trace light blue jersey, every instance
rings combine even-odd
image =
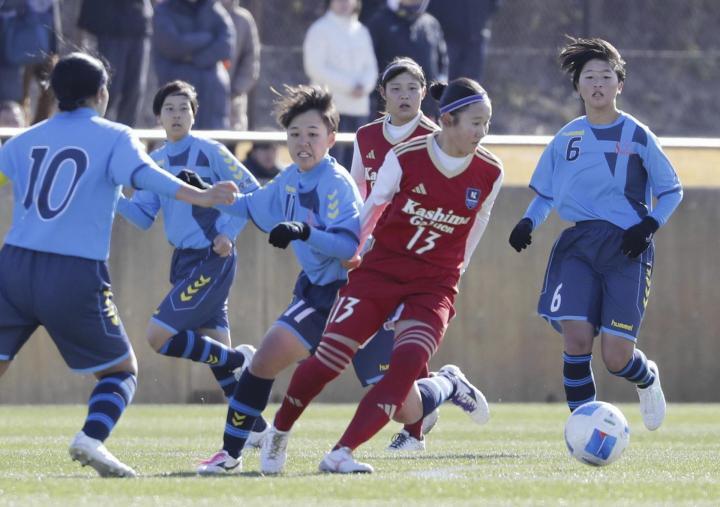
[[[182,182],[160,170],[145,152],[144,147],[131,132],[129,127],[103,119],[91,108],[81,108],[71,112],[59,112],[52,117],[9,140],[0,152],[0,170],[12,181],[14,194],[13,222],[5,240],[7,244],[34,250],[97,260],[106,260],[109,252],[112,221],[122,185],[149,189],[166,196],[174,196]]]
[[[524,215],[531,219],[535,229],[546,219],[553,206],[562,219],[572,222],[604,220],[624,229],[636,224],[645,216],[650,216],[663,226],[682,199],[682,188],[676,172],[660,147],[657,139],[647,127],[628,114],[621,112],[619,118],[610,125],[591,125],[585,116],[577,118],[563,127],[546,148],[531,178],[530,187],[538,194]],[[653,210],[653,197],[658,200]]]
[[[130,200],[122,198],[118,205],[118,212],[137,226],[143,229],[149,229],[161,208],[164,215],[164,225],[167,238],[174,247],[184,249],[200,249],[209,247],[218,234],[223,234],[233,240],[245,225],[246,219],[225,214],[211,208],[202,208],[148,191],[136,191]],[[203,181],[213,184],[219,181],[228,180],[235,182],[242,193],[251,192],[259,188],[258,182],[246,168],[221,144],[215,141],[202,139],[189,134],[177,142],[168,142],[161,148],[153,152],[151,156],[156,163],[174,175],[185,169],[190,170],[198,174]]]
[[[359,242],[359,211],[362,205],[362,200],[355,184],[347,171],[336,163],[332,157],[327,156],[309,172],[303,172],[293,163],[265,186],[250,194],[239,195],[234,205],[218,207],[222,210],[234,215],[251,218],[260,230],[268,232],[278,223],[284,221],[299,221],[308,223],[312,228],[308,241],[291,241],[293,250],[303,270],[313,284],[324,285],[347,278],[347,270],[341,266],[341,258],[347,259],[351,257]]]

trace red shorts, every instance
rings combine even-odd
[[[388,320],[388,316],[395,314],[394,320],[416,320],[432,326],[436,331],[438,346],[450,320],[455,314],[454,305],[455,291],[438,285],[429,290],[427,278],[414,283],[410,280],[405,283],[389,282],[386,274],[361,267],[351,273],[349,284],[340,290],[337,301],[330,313],[325,333],[337,334],[351,338],[361,344],[369,338]]]

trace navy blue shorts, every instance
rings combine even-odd
[[[25,249],[6,244],[0,251],[0,360],[12,360],[37,327],[41,325],[45,327],[69,367],[78,373],[90,373],[106,369],[127,359],[133,351],[115,306],[106,262]]]
[[[363,387],[374,384],[380,381],[389,367],[390,360],[394,344],[394,330],[383,327],[359,349],[353,359],[353,365],[357,376]]]
[[[322,286],[313,284],[303,270],[301,271],[296,281],[293,291],[293,298],[289,306],[278,318],[275,323],[290,330],[310,353],[314,352],[321,340],[327,319],[337,296],[339,288],[346,284],[346,280],[341,280]]]
[[[585,221],[565,230],[556,242],[551,253],[538,306],[538,313],[555,327],[561,333],[560,322],[564,320],[588,321],[594,326],[596,335],[600,331],[625,338],[635,343],[650,293],[654,254],[653,244],[636,259],[631,259],[619,252],[624,230],[606,221]]]
[[[294,288],[292,302],[274,323],[291,331],[311,354],[315,351],[322,338],[328,316],[335,302],[339,289],[347,283],[344,279],[324,286],[312,284],[305,273],[301,272],[298,277]],[[360,350],[353,361],[358,378],[364,387],[381,379],[388,364],[393,344],[393,331],[382,331],[383,339],[369,341],[370,346]]]
[[[174,285],[172,289],[160,304],[151,320],[174,334],[184,330],[194,330],[202,328],[225,330],[230,329],[227,313],[227,301],[236,270],[236,251],[226,257],[221,257],[212,251],[212,246],[205,249],[176,249],[173,254],[170,273],[170,282]]]

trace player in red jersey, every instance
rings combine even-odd
[[[400,307],[400,315],[395,325],[395,341],[389,367],[383,378],[362,399],[352,421],[334,449],[320,462],[320,470],[335,473],[372,472],[372,467],[353,458],[352,451],[382,429],[391,418],[397,419],[410,403],[406,400],[419,373],[438,348],[450,319],[454,314],[454,301],[459,279],[487,225],[492,207],[502,182],[502,164],[478,143],[487,134],[492,111],[489,97],[479,83],[461,77],[447,85],[436,83],[429,90],[440,104],[442,130],[401,144],[389,151],[361,213],[361,246],[372,232],[376,240],[358,268],[351,272],[348,285],[340,291],[317,352],[296,369],[274,424],[278,431],[288,431],[314,397],[348,365],[356,351],[380,326],[391,311]],[[441,368],[438,377],[446,379],[453,398],[459,396],[476,422],[485,422],[489,415],[486,401],[478,389],[472,388],[455,366]]]
[[[382,74],[378,90],[385,102],[387,114],[357,129],[351,172],[364,201],[370,193],[380,167],[388,151],[401,142],[437,131],[439,127],[420,111],[421,103],[426,94],[426,79],[422,69],[415,61],[407,57],[398,57],[391,61]]]
[[[356,134],[351,172],[364,201],[370,193],[380,167],[388,151],[402,142],[437,131],[439,127],[422,113],[420,107],[427,91],[426,79],[422,68],[413,59],[406,57],[397,57],[390,62],[382,73],[378,90],[385,102],[385,115],[361,127]],[[389,362],[393,346],[392,322],[388,322],[360,349],[353,359],[353,365],[360,379],[370,379],[364,386],[377,383],[382,377]],[[437,410],[411,423],[405,424],[404,428],[393,436],[387,451],[423,451],[426,445],[424,434],[431,430],[440,416]],[[419,373],[418,380],[429,377],[429,370],[426,365]],[[382,368],[382,371],[360,371],[367,367]]]

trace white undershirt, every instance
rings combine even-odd
[[[461,168],[465,166],[472,154],[462,157],[453,157],[444,152],[438,143],[435,136],[432,141],[432,146],[433,152],[443,166],[443,169],[451,173],[457,172]]]
[[[392,144],[396,144],[398,140],[402,139],[410,133],[417,125],[419,118],[422,113],[420,111],[413,119],[406,123],[400,126],[393,125],[390,121],[390,116],[388,115],[385,121],[385,128],[387,133],[391,139]]]

